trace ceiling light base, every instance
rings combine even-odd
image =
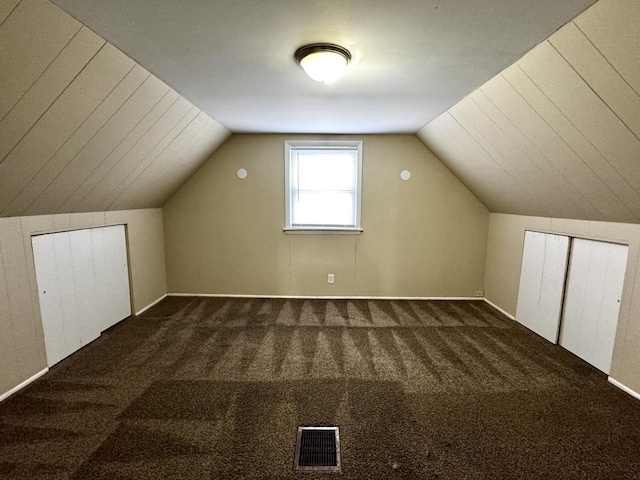
[[[304,70],[310,78],[322,83],[330,83],[338,79],[343,73],[351,59],[351,53],[345,48],[335,44],[325,43],[316,43],[303,46],[296,50],[294,57],[296,61]]]

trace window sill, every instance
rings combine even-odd
[[[303,228],[283,228],[284,234],[305,235],[309,234],[332,235],[341,235],[345,234],[358,235],[363,232],[363,228],[330,228],[320,227],[316,228],[308,227]]]

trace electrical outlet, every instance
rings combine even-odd
[[[483,291],[475,291],[474,296],[479,297],[483,297],[484,295]]]
[[[329,273],[328,276],[328,280],[327,280],[329,284],[333,284],[335,279],[335,275],[333,273]]]

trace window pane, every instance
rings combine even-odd
[[[342,153],[318,153],[298,152],[298,177],[294,181],[300,189],[310,189],[330,191],[331,190],[351,190],[355,189],[356,162],[355,156],[352,152]]]
[[[347,193],[323,193],[306,191],[304,192],[297,192],[296,198],[294,198],[295,205],[293,209],[293,225],[318,225],[351,226],[355,225],[355,206],[354,195]]]
[[[293,227],[359,227],[358,201],[359,163],[359,148],[327,146],[326,149],[320,146],[290,146],[288,187],[288,197],[289,211],[288,226]]]

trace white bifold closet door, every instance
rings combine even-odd
[[[521,274],[516,316],[517,321],[528,328],[554,344],[557,343],[562,307],[566,270],[569,248],[570,237],[526,231],[525,236]]]
[[[610,370],[626,267],[628,247],[623,245],[579,239],[573,239],[560,340],[562,346],[607,374]]]
[[[48,365],[52,366],[69,355],[97,338],[101,332],[131,314],[125,228],[121,225],[34,236],[32,242]]]
[[[102,287],[97,293],[96,303],[101,306],[101,311],[97,321],[101,332],[105,330],[121,320],[131,315],[131,307],[126,240],[124,226],[90,229],[94,256],[94,270],[96,277],[102,279]]]

